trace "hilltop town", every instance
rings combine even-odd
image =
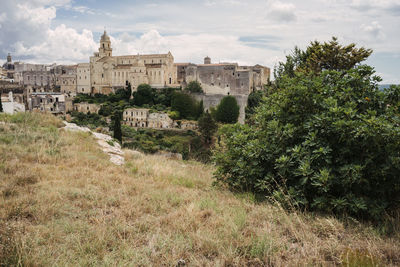
[[[174,88],[178,90],[186,88],[190,82],[197,81],[201,86],[203,92],[191,94],[197,101],[201,101],[205,111],[217,106],[224,97],[228,95],[235,97],[240,108],[239,117],[239,122],[244,122],[247,99],[251,92],[263,89],[270,79],[270,69],[261,65],[249,66],[241,66],[236,63],[227,63],[223,62],[215,63],[208,56],[204,58],[203,64],[183,63],[176,63],[171,52],[164,54],[130,55],[114,56],[111,41],[105,30],[100,39],[98,51],[91,56],[88,63],[79,63],[74,65],[40,64],[33,64],[21,62],[13,62],[11,54],[7,56],[7,61],[0,70],[0,89],[4,111],[11,114],[15,112],[24,111],[45,112],[57,115],[65,115],[73,111],[85,113],[98,113],[101,108],[101,104],[74,101],[75,96],[82,94],[92,96],[101,94],[105,95],[116,93],[118,89],[129,87],[134,93],[140,85],[146,84],[155,89]],[[156,128],[160,129],[169,128],[196,129],[195,121],[177,124],[164,110],[155,114],[148,109],[135,107],[123,112],[123,123],[134,128]]]

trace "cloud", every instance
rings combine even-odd
[[[214,62],[238,62],[239,64],[248,65],[262,64],[268,66],[273,66],[277,61],[280,51],[273,51],[269,56],[266,52],[267,47],[252,47],[235,36],[226,36],[214,34],[187,34],[163,36],[156,30],[151,30],[138,37],[125,33],[116,37],[111,36],[112,46],[114,50],[113,54],[118,55],[156,53],[166,53],[171,50],[176,62],[184,62],[201,63],[206,55],[210,56]],[[248,36],[247,40],[257,42],[257,41],[268,42],[269,38],[274,41],[274,36],[265,36],[263,40],[252,39]]]
[[[75,30],[62,25],[52,29],[52,23],[56,17],[57,8],[70,5],[70,0],[57,0],[53,1],[47,0],[41,0],[25,1],[18,0],[14,1],[6,1],[3,6],[3,12],[0,16],[0,23],[1,27],[0,34],[0,55],[4,56],[9,52],[18,57],[19,56],[33,61],[47,63],[57,61],[70,62],[86,60],[88,55],[93,52],[93,49],[97,46],[93,40],[92,32],[88,30],[82,30],[80,34]]]
[[[282,22],[286,22],[295,21],[296,19],[295,9],[296,9],[295,5],[289,3],[285,3],[278,1],[274,1],[268,5],[268,13],[267,18],[270,18],[274,20]]]
[[[360,29],[368,35],[368,37],[375,39],[383,39],[385,36],[382,30],[383,29],[381,25],[380,25],[378,21],[374,21],[369,24],[362,24]]]
[[[72,28],[68,28],[63,24],[53,29],[48,29],[45,40],[38,45],[26,47],[22,42],[17,42],[15,45],[15,56],[31,55],[31,61],[51,63],[55,61],[67,63],[86,62],[89,60],[88,56],[92,54],[97,49],[98,45],[94,42],[92,32],[88,30],[83,30],[81,34]]]

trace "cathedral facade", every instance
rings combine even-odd
[[[115,91],[115,89],[123,87],[130,83],[133,91],[136,90],[137,86],[144,83],[149,84],[152,88],[172,87],[177,86],[176,81],[176,68],[174,65],[174,59],[171,53],[165,54],[135,55],[117,56],[113,56],[110,38],[105,31],[101,37],[99,51],[95,53],[90,59],[90,78],[91,94],[97,93],[108,94]]]

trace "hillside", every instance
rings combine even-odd
[[[0,114],[0,266],[161,266],[184,266],[255,266],[322,265],[367,266],[400,265],[400,237],[398,228],[375,227],[349,219],[341,220],[332,217],[305,213],[286,212],[276,205],[255,202],[252,195],[234,194],[224,189],[212,186],[213,167],[194,162],[168,160],[159,156],[146,156],[126,151],[125,166],[117,166],[109,162],[108,156],[101,151],[94,138],[89,133],[69,132],[62,129],[62,122],[52,116],[26,113],[9,116]]]

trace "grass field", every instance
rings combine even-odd
[[[213,167],[194,162],[168,160],[159,156],[143,156],[126,151],[126,165],[114,166],[88,133],[71,133],[60,129],[62,122],[52,116],[25,113],[11,116],[0,115],[0,266],[176,266],[179,260],[189,266],[311,266],[320,265],[375,266],[400,265],[400,234],[395,222],[386,226],[375,227],[349,219],[337,219],[333,217],[304,213],[286,212],[276,205],[256,202],[251,194],[235,194],[224,189],[212,186]]]

